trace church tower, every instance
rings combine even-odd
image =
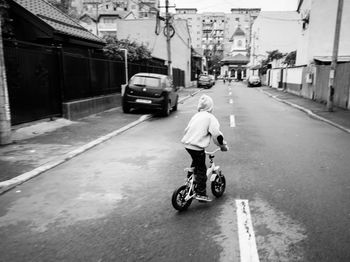
[[[232,36],[230,40],[232,43],[230,55],[233,56],[240,54],[246,56],[247,54],[247,41],[246,36],[243,30],[238,26],[236,30]]]
[[[221,75],[231,77],[238,81],[240,81],[244,79],[246,75],[246,69],[249,62],[249,58],[247,56],[247,42],[246,35],[239,25],[230,39],[232,43],[229,55],[222,60],[221,61]]]

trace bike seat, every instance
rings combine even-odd
[[[193,173],[194,171],[194,167],[188,167],[190,168],[185,168],[184,171],[188,173],[190,172]]]

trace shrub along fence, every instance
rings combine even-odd
[[[101,54],[92,54],[91,52],[79,53],[73,51],[51,46],[47,46],[17,41],[12,41],[4,40],[4,52],[9,95],[12,125],[18,124],[55,116],[62,116],[62,103],[111,94],[121,93],[121,85],[125,83],[125,65],[123,61],[117,61],[108,59]],[[158,65],[146,64],[128,63],[128,74],[129,78],[136,73],[143,72],[167,74],[167,67]],[[177,69],[173,69],[175,85],[184,85],[184,71]]]

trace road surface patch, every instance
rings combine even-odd
[[[234,115],[230,115],[230,127],[236,127],[235,116]]]
[[[238,231],[240,251],[240,262],[259,262],[259,258],[256,245],[255,236],[252,223],[249,207],[248,200],[236,199],[236,211],[237,217]]]

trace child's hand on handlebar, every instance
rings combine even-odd
[[[229,149],[225,140],[222,146],[221,144],[220,147],[221,151],[228,151]]]

